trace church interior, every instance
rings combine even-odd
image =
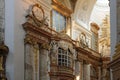
[[[0,0],[0,80],[120,80],[120,38],[119,17],[120,10],[119,6],[120,0]]]

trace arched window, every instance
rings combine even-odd
[[[61,48],[59,48],[58,51],[58,65],[61,66],[72,67],[72,55],[69,49],[67,50],[65,50]]]

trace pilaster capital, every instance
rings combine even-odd
[[[40,47],[47,50],[50,50],[50,45],[46,43],[43,43],[43,45],[42,43]]]
[[[27,36],[26,36],[24,40],[24,43],[27,44],[32,44],[33,42],[32,38],[31,38]]]

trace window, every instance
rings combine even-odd
[[[58,65],[60,66],[64,66],[71,67],[72,65],[72,53],[71,55],[70,50],[64,50],[60,48],[59,47],[58,54]]]
[[[54,29],[58,32],[65,30],[66,24],[66,17],[61,14],[58,12],[54,10],[52,12],[52,24]]]

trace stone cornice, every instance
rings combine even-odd
[[[97,66],[99,66],[100,58],[100,56],[98,57],[94,55],[90,52],[80,47],[76,47],[77,53],[78,51],[78,56],[77,57],[79,61],[79,58],[81,62],[81,59],[84,60],[88,61],[87,62]],[[97,52],[96,54],[98,54]]]
[[[74,47],[74,49],[76,49],[78,53],[78,59],[87,60],[87,62],[92,64],[97,65],[99,66],[100,62],[100,54],[90,49],[86,48],[82,49],[84,48],[78,47],[76,46],[75,41],[74,41],[68,36],[64,34],[62,34],[62,36],[51,28],[45,25],[40,27],[38,27],[31,23],[27,22],[23,24],[23,27],[26,32],[25,43],[27,43],[34,44],[35,42],[38,43],[45,43],[50,44],[48,43],[52,40],[60,41],[61,40],[71,43]],[[105,59],[101,60],[103,61],[107,60]],[[47,49],[49,48],[48,46]]]
[[[51,40],[55,40],[60,41],[58,40],[63,40],[70,43],[74,45],[74,41],[69,37],[68,38],[66,34],[62,35],[62,36],[57,32],[53,30],[53,29],[49,27],[44,25],[45,26],[39,27],[38,27],[32,24],[32,23],[27,22],[23,24],[23,27],[26,32],[26,38],[28,38],[24,40],[31,40],[33,43],[35,40],[39,43],[41,43],[41,40],[43,42],[47,42],[47,43]],[[65,38],[64,36],[65,35]]]
[[[120,56],[118,59],[111,61],[108,65],[109,67],[113,69],[119,67],[120,65]]]

